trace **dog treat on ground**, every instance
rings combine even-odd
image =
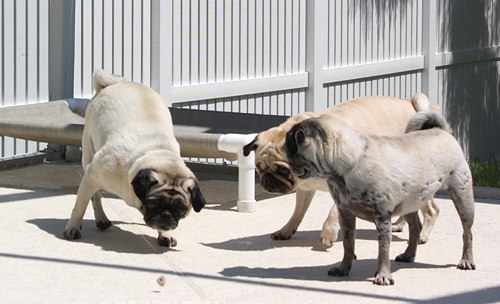
[[[164,286],[166,282],[166,280],[165,276],[161,275],[163,276],[158,277],[157,282],[160,286]]]

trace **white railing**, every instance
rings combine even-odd
[[[500,39],[500,1],[432,0],[201,0],[58,0],[26,1],[4,0],[1,8],[0,25],[3,34],[0,47],[3,55],[1,80],[2,106],[67,97],[86,98],[92,96],[91,75],[94,69],[101,68],[153,87],[174,107],[278,115],[293,115],[307,110],[316,111],[359,96],[380,95],[407,98],[420,91],[426,92],[432,104],[439,103],[466,152],[472,158],[499,157],[500,145],[498,138],[500,124],[492,118],[498,116]],[[4,138],[2,157],[31,151],[12,147],[15,140]]]

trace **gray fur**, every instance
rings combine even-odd
[[[340,265],[333,267],[328,273],[332,275],[348,275],[354,257],[355,223],[356,217],[375,223],[378,232],[379,248],[378,266],[374,283],[381,285],[389,285],[395,283],[391,276],[389,252],[391,239],[391,216],[404,216],[409,225],[410,237],[406,251],[397,257],[396,261],[411,262],[415,259],[421,227],[417,212],[429,201],[440,188],[447,190],[453,201],[461,219],[463,228],[463,254],[458,269],[475,269],[472,251],[472,236],[471,229],[474,218],[474,204],[471,173],[461,148],[455,138],[441,129],[449,128],[445,121],[437,114],[428,112],[422,114],[418,113],[413,121],[411,130],[424,129],[428,126],[435,126],[428,129],[397,136],[378,136],[361,134],[346,124],[327,116],[308,119],[296,125],[287,133],[285,147],[292,173],[302,178],[321,178],[327,181],[332,196],[338,207],[342,232],[344,236],[344,258]],[[306,135],[297,140],[297,133]],[[326,134],[326,140],[319,134]]]
[[[428,109],[429,110],[423,110],[415,114],[410,120],[407,126],[405,133],[408,133],[420,130],[424,130],[434,128],[439,128],[451,134],[453,133],[451,128],[444,118],[444,117],[432,110]]]

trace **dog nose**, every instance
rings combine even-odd
[[[285,184],[277,179],[271,174],[267,174],[262,178],[261,182],[262,184],[262,188],[266,191],[274,193],[286,193],[290,191]]]
[[[174,229],[176,228],[178,224],[177,221],[173,215],[169,210],[167,210],[160,213],[159,224],[162,226],[168,227],[170,229]]]

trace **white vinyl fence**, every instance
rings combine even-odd
[[[439,103],[468,157],[481,160],[500,157],[500,65],[500,0],[467,1],[463,0],[321,0],[79,0],[25,1],[3,0],[0,17],[2,58],[1,92],[3,106],[67,97],[88,98],[92,96],[91,76],[94,69],[99,68],[151,86],[160,93],[171,106],[195,109],[278,115],[293,115],[305,111],[317,111],[360,96],[379,95],[407,98],[420,91],[428,95],[432,104]],[[4,143],[15,140],[3,139],[2,156],[28,152]],[[36,54],[24,58],[22,49]]]

